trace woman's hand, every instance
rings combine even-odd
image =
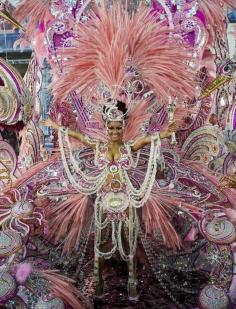
[[[171,134],[176,132],[176,122],[171,122],[168,127],[168,131],[170,134],[171,136]]]
[[[177,123],[174,122],[170,123],[167,130],[166,131],[162,131],[160,134],[160,138],[162,139],[171,137],[172,135],[172,133],[176,132],[176,124]]]
[[[50,127],[54,129],[58,129],[59,127],[60,126],[56,123],[50,118],[49,118],[47,119],[46,119],[42,121],[41,122],[42,125],[48,127]]]

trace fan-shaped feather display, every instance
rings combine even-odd
[[[53,89],[56,101],[64,98],[72,91],[77,89],[80,95],[93,90],[95,86],[99,87],[102,83],[109,89],[113,96],[117,95],[117,89],[123,89],[130,75],[127,71],[129,66],[133,66],[140,79],[144,81],[146,86],[152,89],[158,97],[160,97],[167,102],[169,95],[178,96],[182,98],[194,96],[195,91],[194,72],[185,64],[188,57],[187,51],[183,47],[176,45],[175,41],[170,39],[168,29],[160,24],[156,23],[155,18],[150,15],[150,10],[144,6],[140,5],[137,11],[130,17],[128,10],[124,10],[116,3],[109,9],[104,5],[97,8],[97,15],[90,13],[90,20],[85,24],[80,24],[78,28],[78,38],[75,42],[75,48],[67,49],[64,53],[68,60],[64,62],[63,78],[54,84]]]

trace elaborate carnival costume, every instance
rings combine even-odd
[[[134,159],[132,153],[132,143],[125,143],[119,148],[120,158],[115,161],[109,160],[107,156],[108,150],[108,144],[97,141],[92,141],[88,139],[89,143],[96,143],[95,154],[95,165],[100,172],[95,176],[89,176],[85,174],[73,155],[67,133],[65,139],[64,144],[61,133],[68,131],[62,127],[59,134],[59,143],[62,154],[62,159],[67,176],[74,188],[81,193],[91,195],[96,193],[96,198],[94,207],[95,219],[95,281],[100,281],[99,258],[103,258],[108,259],[118,250],[123,260],[129,261],[129,290],[133,288],[136,283],[134,264],[134,260],[136,252],[139,221],[137,214],[136,209],[142,207],[148,200],[154,183],[157,170],[157,163],[160,158],[160,138],[158,134],[151,136],[151,144],[149,160],[146,175],[144,180],[140,187],[136,188],[132,183],[127,172],[131,167],[136,168],[138,158]],[[125,124],[123,111],[119,111],[117,107],[109,107],[106,113],[106,127],[109,122],[121,122],[124,129]],[[103,246],[111,237],[112,243],[112,249],[103,251]],[[69,150],[69,155],[67,160],[64,147]],[[124,245],[124,238],[125,236],[128,247]]]
[[[178,155],[171,150],[163,149],[166,166],[164,178],[158,180],[157,159],[161,159],[159,138],[156,132],[159,127],[155,117],[156,109],[161,115],[169,100],[173,103],[178,96],[178,102],[169,106],[172,114],[175,105],[177,121],[183,113],[184,102],[195,95],[195,79],[196,59],[201,58],[201,52],[215,34],[211,27],[208,38],[206,28],[207,23],[216,24],[221,28],[223,24],[223,6],[216,1],[194,1],[182,1],[176,6],[175,1],[153,1],[152,9],[134,6],[134,12],[130,13],[119,5],[110,6],[103,2],[83,15],[84,10],[91,1],[85,1],[83,5],[75,8],[77,22],[72,36],[70,32],[73,19],[69,20],[65,43],[62,50],[51,47],[45,48],[43,38],[45,29],[54,17],[61,18],[58,2],[50,1],[38,2],[25,0],[17,13],[21,21],[28,12],[26,34],[29,39],[35,36],[38,61],[41,65],[44,57],[48,57],[50,50],[53,55],[49,60],[54,71],[54,101],[51,108],[51,114],[55,121],[59,121],[57,106],[69,109],[82,101],[83,108],[78,112],[86,111],[90,119],[85,127],[79,123],[77,130],[88,136],[84,141],[95,149],[95,154],[87,148],[78,148],[68,137],[71,132],[64,128],[59,129],[59,139],[62,161],[55,155],[33,167],[19,178],[8,191],[15,192],[15,198],[1,195],[1,224],[4,230],[11,229],[8,236],[1,234],[0,243],[8,246],[7,258],[17,251],[17,255],[8,261],[8,273],[1,276],[1,283],[5,282],[4,295],[0,295],[0,302],[11,301],[21,280],[16,284],[13,266],[19,264],[18,256],[23,260],[21,246],[25,244],[25,251],[33,248],[30,238],[35,225],[42,222],[40,213],[36,207],[39,199],[42,208],[46,207],[46,217],[49,221],[41,235],[56,242],[62,240],[64,254],[80,247],[82,264],[89,237],[92,233],[93,217],[95,225],[95,266],[100,257],[108,258],[118,249],[123,259],[129,261],[130,270],[129,281],[131,293],[136,284],[133,264],[138,233],[157,281],[176,304],[180,304],[167,285],[187,295],[193,295],[193,290],[184,283],[178,286],[174,283],[176,272],[188,275],[189,271],[195,271],[205,258],[204,270],[209,268],[209,261],[213,261],[210,271],[211,282],[201,290],[199,301],[202,308],[225,307],[229,304],[228,289],[230,297],[234,299],[234,283],[229,287],[228,269],[232,269],[232,255],[235,238],[235,229],[224,213],[224,206],[235,205],[235,191],[219,193],[216,188],[218,181],[214,176],[196,163],[184,161],[192,150],[187,139],[184,145],[185,154]],[[125,126],[124,142],[119,149],[120,156],[116,161],[108,159],[107,138],[101,115],[104,103],[111,104],[106,111],[107,123],[114,120],[123,123],[123,116],[114,105],[117,100],[123,100],[130,111]],[[72,286],[63,283],[64,277],[57,276],[49,270],[47,280],[55,284],[53,295],[59,297],[64,288],[63,301],[73,308],[80,308],[80,303],[69,292]],[[140,158],[131,152],[134,141],[148,132],[150,136],[151,149],[142,150]],[[38,300],[32,302],[38,306],[51,306],[56,304],[62,309],[64,305],[60,299],[53,299],[51,294],[44,300],[42,288]],[[62,24],[57,20],[46,34],[48,41],[52,36],[52,27],[59,38]],[[23,299],[31,290],[25,286],[16,296]],[[162,255],[161,245],[180,250],[177,254],[172,249]],[[183,243],[194,244],[189,251],[181,250]],[[28,273],[23,281],[38,282]],[[72,112],[64,125],[69,125],[74,116]],[[112,247],[107,250],[108,239],[111,235]],[[137,216],[137,210],[142,207],[142,217]],[[99,279],[99,269],[95,269],[95,279]],[[187,48],[179,47],[178,38]],[[233,6],[234,2],[229,0],[223,3]],[[186,138],[184,134],[179,133],[179,140]],[[65,11],[64,17],[73,13]],[[208,95],[215,87],[207,89]],[[173,280],[168,277],[168,273],[173,274]],[[226,267],[222,267],[223,261],[227,261]],[[199,10],[204,12],[204,18],[200,15]],[[40,156],[32,162],[41,161]],[[32,123],[29,132],[34,132]],[[95,202],[93,206],[91,211],[91,200]],[[14,245],[16,241],[17,250],[10,245]],[[194,41],[191,31],[196,35]],[[73,289],[73,294],[79,293]],[[12,230],[18,233],[13,235]]]
[[[134,14],[133,18],[129,15],[127,8],[115,3],[113,8],[108,7],[104,2],[97,10],[99,18],[92,14],[91,19],[85,25],[81,25],[80,34],[77,40],[77,48],[67,52],[68,60],[64,69],[66,74],[62,85],[61,81],[56,81],[54,89],[54,100],[62,99],[73,89],[77,89],[86,99],[85,104],[93,104],[96,111],[96,104],[101,105],[104,101],[110,104],[105,114],[106,130],[109,122],[121,122],[124,130],[125,126],[124,116],[114,105],[115,98],[124,96],[128,107],[132,104],[133,112],[137,105],[144,102],[143,106],[147,112],[150,104],[137,94],[132,93],[134,87],[137,92],[149,86],[149,91],[153,88],[164,101],[169,99],[164,86],[166,72],[161,62],[168,61],[164,52],[174,44],[165,33],[166,27],[157,24],[154,17],[142,6],[138,9],[139,14]],[[95,217],[95,280],[99,282],[101,276],[98,267],[100,258],[110,258],[118,249],[122,259],[129,262],[129,291],[136,291],[136,284],[134,264],[139,223],[136,210],[144,205],[148,200],[153,187],[157,170],[157,161],[160,156],[160,139],[158,133],[150,136],[150,154],[146,173],[143,183],[136,186],[132,183],[127,171],[137,165],[132,156],[132,140],[119,147],[120,158],[116,161],[111,161],[107,158],[108,144],[103,142],[96,142],[95,165],[100,172],[94,177],[86,175],[74,158],[68,137],[66,135],[64,145],[61,133],[65,131],[62,128],[59,132],[59,144],[62,155],[63,164],[68,178],[75,189],[82,194],[97,194],[94,207]],[[178,46],[175,50],[175,65],[176,71],[168,90],[170,95],[177,90],[179,95],[191,95],[194,86],[191,69],[186,67],[187,72],[178,77],[178,70],[183,69],[183,63],[188,57],[184,49]],[[109,240],[111,234],[112,246],[109,250],[103,251],[103,244]],[[75,84],[69,85],[65,80],[77,74]],[[144,50],[144,35],[145,41],[149,39],[153,42],[149,49]],[[133,122],[129,129],[133,131],[138,122]],[[69,152],[68,160],[64,151],[64,146]],[[136,297],[136,292],[130,292],[130,297]],[[139,113],[143,114],[146,111],[139,107]],[[136,128],[138,137],[141,128]],[[124,248],[124,241],[128,244],[128,248]],[[76,62],[71,67],[72,61],[76,58]],[[131,33],[127,33],[127,28],[131,28]],[[139,122],[143,118],[138,114]],[[152,71],[148,68],[153,64]],[[190,85],[188,79],[193,81]],[[91,37],[88,43],[87,37]],[[165,43],[165,47],[159,46]],[[156,39],[155,44],[152,37]]]

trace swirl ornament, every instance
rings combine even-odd
[[[201,309],[210,309],[214,308],[215,309],[224,309],[228,308],[229,302],[228,296],[226,294],[223,289],[217,287],[213,285],[208,285],[202,290],[199,297],[199,301]]]
[[[34,207],[32,203],[28,201],[17,201],[13,206],[11,210],[12,217],[13,216],[19,218],[26,218],[32,215],[34,210]]]
[[[17,252],[22,248],[23,244],[22,238],[21,238],[20,234],[15,231],[7,229],[9,230],[0,231],[0,258],[2,258],[7,257]],[[1,283],[0,286],[1,288]]]
[[[230,244],[234,242],[236,237],[236,233],[234,225],[224,217],[217,216],[217,214],[213,214],[211,216],[208,212],[204,217],[200,223],[200,229],[205,238],[211,242],[218,244]]]
[[[15,295],[17,286],[16,285],[15,279],[9,273],[5,271],[4,271],[0,273],[0,303],[3,303],[7,301]]]
[[[32,220],[40,225],[42,224],[43,216],[41,208],[36,208],[31,201],[26,199],[27,197],[28,191],[22,196],[20,191],[16,189],[14,190],[15,196],[15,200],[8,199],[4,194],[1,198],[3,201],[2,205],[0,205],[0,226],[3,226],[3,229],[7,227],[14,231],[18,232],[24,237],[28,235],[30,231],[29,222],[33,223]]]
[[[8,125],[12,125],[22,120],[26,123],[30,117],[32,109],[30,96],[25,84],[22,78],[16,70],[4,60],[0,58],[0,122]]]
[[[188,136],[184,142],[182,147],[183,157],[188,160],[197,161],[204,165],[208,165],[211,161],[216,159],[220,155],[220,151],[225,148],[224,141],[223,137],[217,126],[206,125],[197,129]]]

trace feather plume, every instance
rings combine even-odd
[[[42,28],[44,28],[46,24],[52,17],[50,10],[51,1],[50,0],[46,0],[42,1],[42,0],[37,1],[33,0],[25,0],[20,4],[19,4],[14,12],[14,14],[15,18],[21,22],[26,20],[26,30],[25,34],[28,38],[32,39],[36,29],[37,29],[39,24],[41,24]]]
[[[80,297],[81,301],[83,298],[79,291],[73,286],[74,281],[66,277],[59,274],[57,270],[46,270],[38,272],[44,277],[44,278],[50,282],[50,288],[54,296],[59,298],[66,304],[70,306],[75,309],[83,309],[83,307],[82,303],[79,299]]]
[[[86,92],[93,91],[94,87],[98,87],[101,83],[109,87],[111,92],[115,93],[122,86],[125,76],[125,65],[128,59],[127,42],[125,39],[126,25],[128,26],[128,18],[127,14],[122,15],[122,9],[116,4],[111,12],[104,6],[98,8],[98,16],[91,12],[89,21],[85,24],[80,24],[78,28],[78,38],[75,42],[75,47],[65,51],[65,57],[69,59],[64,63],[63,80],[56,82],[53,88],[55,96],[60,100],[66,96],[76,88],[81,96]]]
[[[188,67],[185,62],[190,60],[187,50],[183,47],[177,44],[176,41],[170,38],[168,29],[160,23],[157,23],[154,16],[151,16],[149,10],[141,8],[137,12],[133,17],[129,29],[129,51],[130,57],[141,78],[154,92],[157,96],[161,98],[167,103],[169,95],[173,96],[177,96],[181,98],[192,98],[195,94],[195,72]]]
[[[203,1],[199,1],[199,9],[203,11],[206,18],[207,22],[210,27],[211,28],[215,27],[222,32],[225,32],[226,28],[225,20],[226,16],[226,12],[225,8],[228,7],[232,7],[230,8],[236,7],[236,3],[235,0],[201,0]]]
[[[48,212],[49,220],[49,232],[48,234],[49,238],[53,238],[57,243],[61,238],[65,237],[64,245],[63,249],[63,253],[68,253],[77,247],[81,232],[83,228],[87,221],[86,221],[89,216],[89,206],[88,208],[89,198],[81,194],[74,194],[65,201],[52,207],[49,206]]]
[[[139,104],[135,105],[132,110],[130,110],[128,118],[126,123],[124,135],[124,139],[125,141],[134,140],[139,136],[140,136],[141,131],[140,133],[141,126],[145,123],[143,122],[149,122],[150,118],[151,118],[152,114],[148,112],[148,108],[149,106],[147,101],[140,101]]]
[[[171,223],[171,219],[173,212],[173,207],[183,207],[189,211],[197,216],[201,214],[201,209],[187,203],[183,202],[183,200],[179,198],[174,196],[170,197],[170,191],[160,190],[156,193],[152,193],[143,208],[142,217],[143,222],[145,226],[146,233],[152,234],[158,230],[160,231],[165,245],[170,248],[179,249],[181,246],[181,240],[176,232],[174,227]]]
[[[105,5],[96,8],[98,16],[90,12],[90,20],[85,24],[79,24],[78,29],[78,37],[75,43],[75,47],[67,50],[62,53],[68,60],[64,62],[63,78],[55,82],[53,86],[54,100],[63,100],[72,91],[77,89],[80,95],[93,91],[94,87],[100,85],[101,81],[109,88],[114,97],[117,95],[117,89],[121,89],[130,76],[127,72],[127,66],[130,62],[134,64],[135,68],[146,85],[153,90],[157,96],[161,97],[164,101],[168,102],[168,96],[171,95],[183,97],[191,97],[195,94],[194,72],[186,66],[186,60],[189,60],[187,52],[183,47],[177,45],[175,41],[170,39],[168,29],[162,25],[157,23],[154,17],[150,15],[150,10],[141,5],[135,14],[131,17],[128,11],[122,8],[119,3],[115,3],[109,10]]]
[[[17,281],[21,284],[24,284],[25,283],[27,279],[30,275],[32,271],[32,265],[29,263],[22,263],[17,265],[16,276]]]

